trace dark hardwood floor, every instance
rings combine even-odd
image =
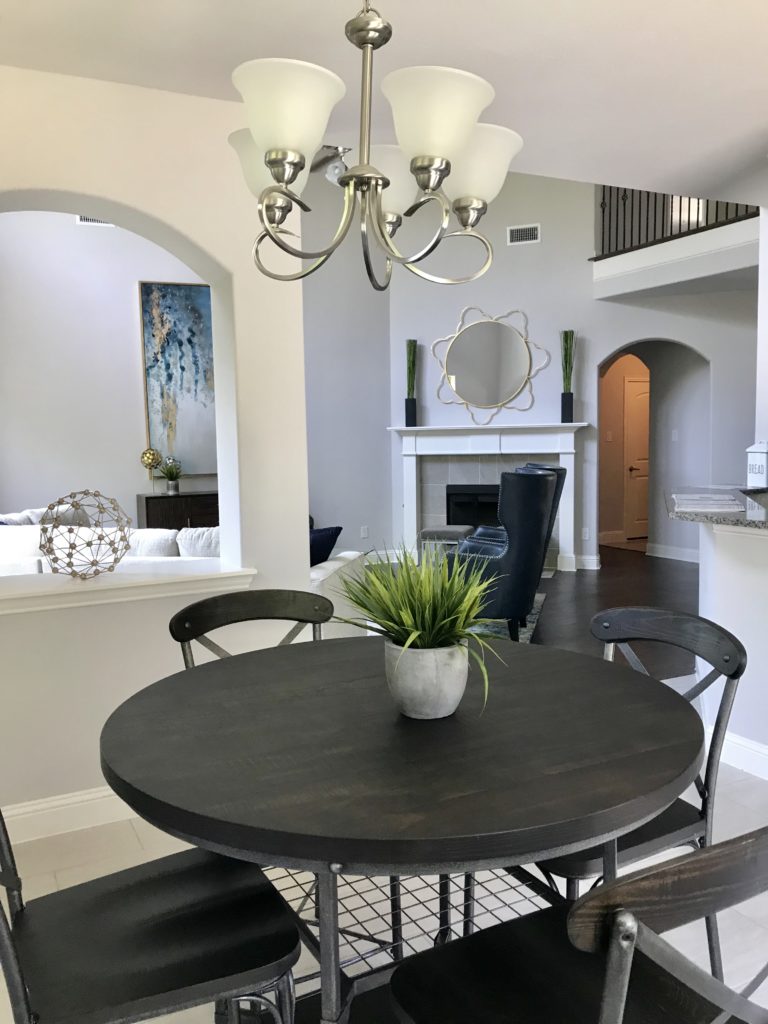
[[[600,547],[601,567],[599,571],[558,572],[552,579],[542,580],[539,589],[547,595],[533,639],[534,643],[551,645],[579,652],[601,656],[603,646],[590,635],[589,624],[593,615],[604,608],[631,605],[644,605],[696,614],[698,606],[698,564],[646,556],[643,552]],[[638,644],[636,649],[652,674],[666,677],[685,674],[692,670],[692,658],[654,644]]]

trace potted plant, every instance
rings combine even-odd
[[[416,339],[406,339],[406,354],[407,374],[405,408],[405,427],[417,426],[417,410],[415,393],[417,364],[418,343]]]
[[[474,659],[482,675],[486,701],[488,693],[488,675],[484,659],[485,651],[494,651],[485,638],[492,635],[486,628],[490,620],[482,618],[482,610],[494,578],[483,578],[481,568],[469,560],[450,559],[444,552],[427,549],[420,564],[404,546],[393,563],[388,556],[368,562],[359,575],[346,577],[340,582],[345,596],[362,613],[360,618],[339,619],[384,636],[385,671],[390,691],[402,714],[416,719],[439,719],[453,714],[462,699],[467,681],[470,656]]]
[[[573,403],[572,380],[574,362],[575,334],[574,330],[564,330],[560,332],[563,385],[563,392],[561,396],[561,423],[573,423]]]
[[[182,475],[182,469],[180,461],[172,456],[168,456],[162,460],[158,468],[159,473],[166,479],[166,493],[176,495],[179,493],[179,481]]]

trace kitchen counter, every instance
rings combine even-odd
[[[727,486],[704,486],[700,487],[681,487],[665,495],[669,517],[678,520],[716,526],[732,526],[763,530],[768,529],[768,489]]]

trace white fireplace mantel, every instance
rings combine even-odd
[[[404,485],[403,512],[403,534],[406,545],[413,548],[417,544],[420,515],[418,456],[471,456],[478,457],[505,454],[538,456],[545,455],[557,456],[559,462],[567,471],[559,508],[559,544],[558,569],[568,571],[576,570],[575,535],[575,510],[576,432],[590,424],[580,423],[558,423],[411,427],[393,427],[387,428],[401,437],[402,446]]]

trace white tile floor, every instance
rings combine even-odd
[[[179,850],[185,845],[140,820],[135,819],[21,844],[16,847],[17,866],[24,883],[25,897],[30,899]],[[736,985],[746,983],[768,959],[768,898],[767,894],[720,915],[720,926],[727,980]],[[724,765],[721,770],[716,817],[716,839],[722,840],[768,824],[768,782]],[[707,966],[706,940],[703,924],[696,923],[669,934],[675,945],[702,965]],[[203,1007],[165,1018],[178,1024],[211,1024],[212,1007]],[[3,988],[0,994],[0,1024],[11,1024],[12,1016]],[[758,991],[755,1000],[768,1007],[768,981]],[[298,969],[303,972],[315,968],[314,960],[305,955]]]

